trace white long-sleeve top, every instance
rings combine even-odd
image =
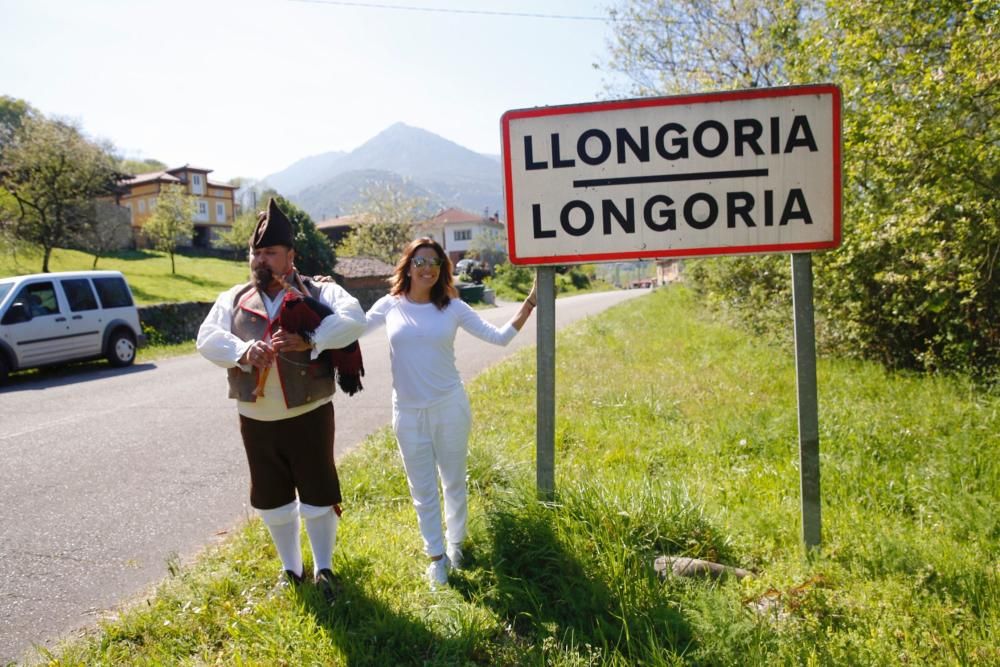
[[[389,342],[394,406],[405,408],[426,408],[447,397],[462,384],[455,360],[454,341],[459,327],[480,339],[496,345],[507,345],[518,332],[510,322],[498,328],[485,320],[465,302],[455,298],[441,311],[432,303],[423,304],[411,302],[404,296],[387,295],[378,300],[366,314],[369,329],[373,329],[384,322]]]
[[[244,286],[238,285],[219,295],[199,330],[196,345],[198,350],[206,359],[223,368],[239,367],[245,372],[252,372],[252,366],[237,363],[254,341],[245,341],[231,333],[235,296]],[[323,318],[311,337],[315,347],[311,354],[313,360],[324,350],[345,347],[364,333],[366,322],[364,311],[357,300],[335,282],[320,283],[319,299],[333,310],[333,314]],[[239,413],[249,418],[268,421],[293,417],[310,411],[333,399],[329,397],[291,409],[286,407],[277,372],[270,372],[265,384],[264,395],[253,402],[237,401]],[[278,316],[285,293],[284,289],[271,299],[262,291],[261,295],[271,321]]]

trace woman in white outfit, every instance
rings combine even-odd
[[[466,535],[467,513],[466,466],[471,417],[468,398],[455,363],[454,341],[459,326],[482,340],[506,346],[527,321],[536,303],[534,287],[512,319],[499,328],[481,318],[478,313],[458,298],[451,276],[451,263],[441,246],[429,237],[410,242],[394,270],[389,294],[377,301],[366,314],[369,329],[385,323],[390,349],[393,384],[393,425],[426,551],[431,561],[426,572],[433,586],[446,583],[449,569],[462,567],[462,543]],[[439,476],[444,497],[445,531],[442,535],[441,507],[438,489]]]

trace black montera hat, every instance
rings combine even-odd
[[[293,231],[291,223],[284,213],[278,207],[274,199],[269,197],[267,211],[258,213],[258,221],[250,245],[254,249],[278,245],[293,247]]]

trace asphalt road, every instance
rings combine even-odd
[[[33,647],[52,647],[60,638],[92,628],[101,616],[150,591],[167,573],[168,562],[189,562],[201,549],[221,539],[253,513],[248,503],[248,478],[234,403],[226,397],[225,372],[196,355],[139,364],[119,371],[98,363],[67,372],[18,377],[0,391],[0,508],[0,664],[36,655]],[[353,397],[336,396],[337,460],[391,420],[389,363],[386,337],[380,328],[361,338],[366,367],[365,390]],[[460,331],[456,341],[456,359],[466,381],[519,348],[536,344],[534,316],[508,347],[488,345]],[[647,291],[631,290],[558,299],[556,317],[559,328]],[[516,306],[509,304],[481,312],[488,319],[500,325],[511,317]]]

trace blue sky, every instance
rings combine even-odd
[[[156,158],[173,166],[188,163],[216,170],[211,177],[222,180],[237,176],[263,177],[301,158],[333,150],[350,151],[396,121],[423,128],[478,152],[500,154],[499,116],[508,109],[592,101],[607,97],[606,87],[622,83],[592,65],[606,60],[611,33],[608,22],[461,13],[466,10],[605,17],[610,0],[390,0],[353,3],[317,0],[0,0],[0,94],[23,98],[47,115],[75,119],[88,136],[110,140],[127,157]],[[381,8],[363,5],[413,6],[427,11]]]

